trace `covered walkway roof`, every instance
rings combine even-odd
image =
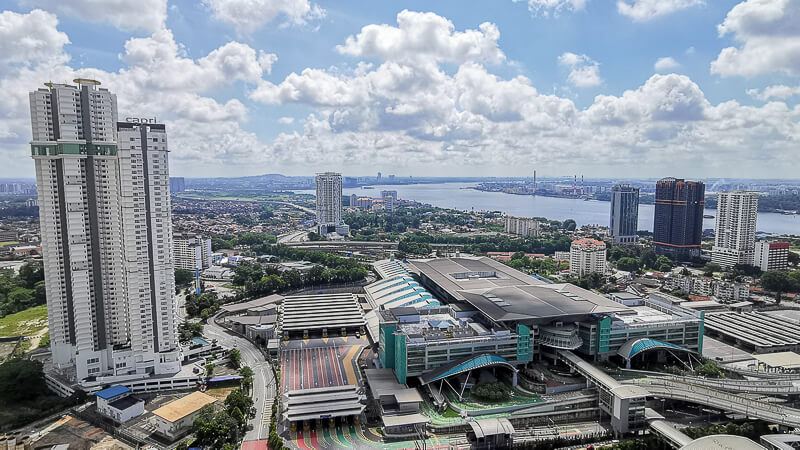
[[[514,435],[514,428],[510,421],[506,418],[491,418],[489,419],[485,419],[475,420],[468,422],[472,431],[477,439],[483,439],[487,437],[498,435]]]
[[[648,338],[640,338],[638,339],[630,340],[621,346],[617,353],[627,361],[629,361],[638,354],[655,349],[667,349],[686,352],[692,352],[692,351],[674,344],[664,342]]]
[[[223,312],[232,313],[241,312],[279,303],[283,298],[282,296],[275,294],[270,295],[246,302],[222,305],[220,308]]]
[[[475,356],[469,356],[463,359],[454,361],[445,365],[439,367],[421,376],[422,384],[428,384],[435,381],[455,375],[484,367],[497,366],[504,366],[516,372],[517,370],[514,366],[504,359],[498,356],[489,354],[482,354]]]
[[[315,420],[338,417],[357,416],[365,409],[362,396],[358,392],[358,387],[351,385],[338,386],[289,391],[283,395],[286,407],[285,416],[288,421],[293,422],[304,420]]]
[[[281,327],[284,332],[320,330],[328,328],[352,328],[363,327],[365,323],[364,315],[355,294],[347,293],[343,294],[326,294],[289,296],[284,298],[281,313]]]

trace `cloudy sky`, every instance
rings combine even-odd
[[[0,177],[32,177],[28,93],[49,80],[61,82],[78,77],[96,78],[117,94],[121,116],[156,117],[168,125],[173,176],[225,176],[270,173],[305,174],[337,169],[349,175],[388,173],[437,176],[480,175],[529,175],[536,168],[540,175],[726,177],[797,177],[800,147],[800,0],[439,0],[435,1],[265,0],[0,0]]]

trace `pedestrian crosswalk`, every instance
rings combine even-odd
[[[264,402],[264,407],[263,411],[264,411],[262,419],[262,425],[268,426],[270,423],[272,411],[272,407],[274,402],[274,398],[267,398]]]

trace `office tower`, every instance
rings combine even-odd
[[[654,251],[660,255],[665,255],[678,260],[686,260],[699,257],[700,253],[703,221],[705,188],[704,183],[697,181],[686,181],[682,179],[665,178],[658,181],[656,185],[654,228]]]
[[[202,236],[186,233],[176,233],[173,238],[173,252],[176,269],[184,269],[193,271],[208,269],[212,264],[212,252],[211,239]]]
[[[316,174],[316,215],[320,235],[326,235],[331,232],[336,232],[339,234],[349,234],[349,228],[344,223],[342,219],[342,177],[340,173],[326,172]]]
[[[580,277],[593,273],[604,273],[606,268],[606,247],[605,243],[593,239],[585,238],[573,241],[571,245],[569,254],[570,268],[570,274],[575,276]]]
[[[505,222],[504,231],[507,233],[518,235],[525,237],[532,236],[532,237],[539,236],[540,232],[540,223],[534,219],[521,217],[507,216]]]
[[[737,264],[753,264],[755,248],[757,215],[759,194],[753,191],[732,191],[718,193],[715,242],[712,252],[712,261],[725,268],[729,268]]]
[[[398,200],[397,191],[395,190],[382,190],[381,193],[381,198],[384,198],[388,196],[392,197],[395,202]]]
[[[171,193],[177,193],[185,191],[185,177],[170,177],[169,181]]]
[[[618,184],[612,187],[610,225],[611,235],[615,244],[634,244],[638,242],[638,235],[637,235],[638,223],[639,188],[633,187],[627,184]]]
[[[755,245],[754,265],[759,267],[763,271],[787,270],[788,266],[788,258],[790,246],[790,242],[780,242],[758,241]]]
[[[170,253],[171,227],[165,141],[156,145],[163,147],[151,161],[132,161],[130,153],[141,154],[147,143],[130,142],[118,147],[116,96],[92,80],[77,79],[74,85],[47,83],[48,88],[30,92],[32,131],[31,152],[35,163],[52,357],[55,367],[73,372],[79,380],[92,376],[102,377],[119,375],[176,372],[180,367],[175,323],[162,319],[165,306],[167,319],[173,308],[174,277]],[[133,269],[129,261],[136,252],[153,253],[138,260]],[[133,309],[145,295],[149,300],[140,310]],[[133,303],[127,294],[133,289],[138,294]],[[157,350],[168,348],[174,352],[156,355]],[[167,296],[150,295],[157,290]],[[158,204],[159,214],[150,213]],[[148,238],[151,233],[157,236],[151,242]],[[155,259],[165,257],[163,265]],[[141,279],[150,281],[142,286]]]

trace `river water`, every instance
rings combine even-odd
[[[476,183],[442,183],[440,184],[386,185],[376,186],[372,189],[358,188],[343,188],[343,195],[355,194],[361,196],[380,197],[380,190],[397,190],[399,198],[433,205],[438,207],[462,210],[491,211],[498,210],[510,215],[528,217],[544,217],[549,219],[562,221],[572,217],[579,226],[597,224],[609,226],[610,202],[551,197],[507,194],[496,192],[485,192],[467,188],[476,186]],[[791,234],[800,235],[800,215],[785,215],[774,213],[758,213],[757,231],[773,234]],[[639,205],[639,229],[653,231],[654,205]],[[715,219],[704,219],[704,229],[714,229]],[[704,214],[716,216],[716,210],[706,209]],[[313,190],[295,192],[315,194]]]

